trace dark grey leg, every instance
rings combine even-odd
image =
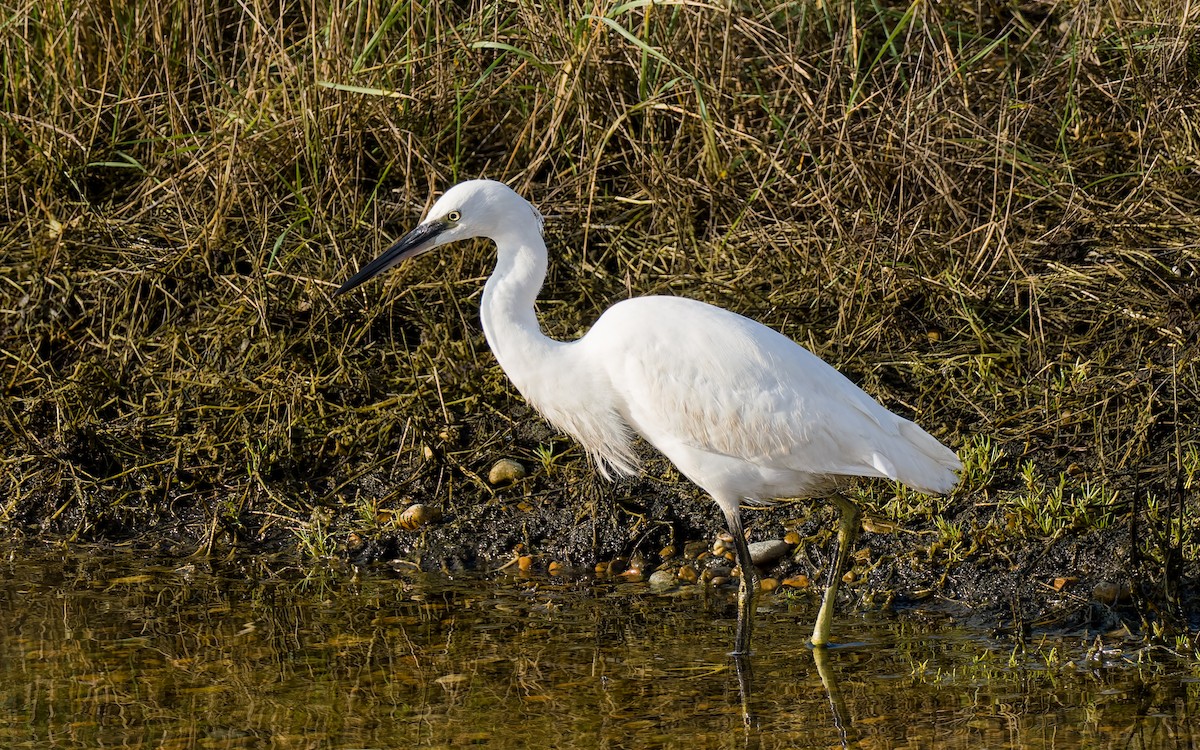
[[[741,522],[739,509],[736,505],[728,510],[722,503],[722,508],[725,513],[728,529],[733,538],[738,564],[741,572],[738,601],[738,619],[734,650],[732,654],[736,656],[749,654],[754,612],[755,574]]]

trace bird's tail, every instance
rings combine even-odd
[[[898,438],[887,456],[876,454],[876,464],[890,478],[926,494],[946,494],[957,484],[959,478],[957,473],[963,466],[956,454],[915,423],[898,417]]]

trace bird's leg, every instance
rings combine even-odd
[[[811,642],[814,647],[823,647],[828,645],[833,614],[839,584],[853,545],[858,534],[861,512],[853,502],[839,495],[835,495],[829,499],[840,511],[837,547],[834,564],[829,568],[826,588],[822,604],[817,617]]]
[[[733,656],[749,655],[754,611],[754,569],[740,518],[739,505],[735,503],[719,503],[725,515],[729,531],[733,538],[738,565],[741,571],[738,600],[738,619]]]

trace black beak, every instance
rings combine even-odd
[[[344,294],[382,272],[403,261],[421,254],[431,249],[430,242],[448,228],[449,224],[443,221],[431,221],[418,226],[397,241],[378,257],[369,263],[349,279],[334,293],[335,297]]]

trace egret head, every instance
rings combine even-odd
[[[460,183],[447,190],[432,206],[424,221],[349,279],[335,292],[335,296],[349,291],[371,278],[403,261],[450,242],[480,237],[486,237],[498,242],[510,238],[518,240],[530,234],[541,235],[542,217],[532,205],[503,183],[489,180],[473,180]]]

